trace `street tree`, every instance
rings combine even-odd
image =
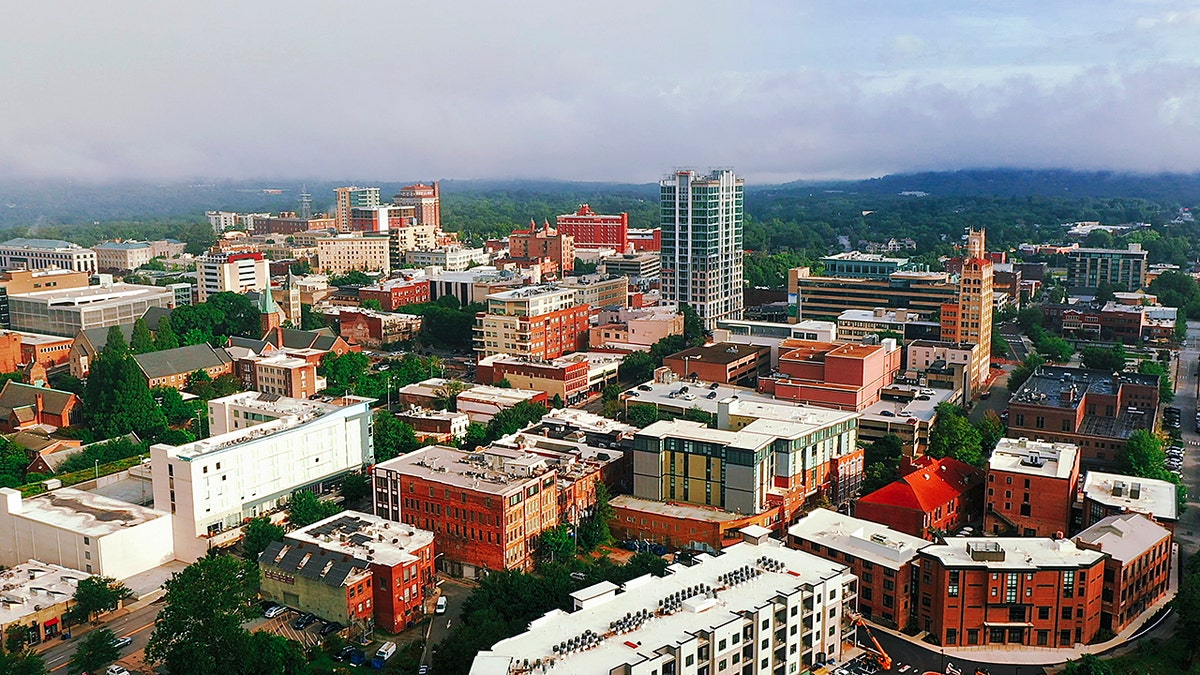
[[[77,675],[81,673],[96,673],[102,671],[105,667],[120,658],[119,648],[114,644],[116,636],[109,628],[99,628],[86,634],[79,643],[68,664],[68,671],[73,675]]]
[[[257,562],[259,556],[272,542],[282,540],[285,533],[284,528],[271,522],[267,517],[252,518],[247,524],[242,544],[243,555],[248,561]]]
[[[382,462],[413,451],[421,446],[412,427],[389,412],[381,410],[374,414],[373,431],[375,456],[376,462]]]
[[[47,671],[44,661],[41,656],[31,650],[23,649],[15,651],[0,651],[0,673],[7,675],[46,675]]]
[[[298,491],[293,493],[291,502],[289,506],[289,522],[295,527],[303,527],[319,521],[342,511],[342,507],[335,502],[320,500],[316,494],[308,491]]]
[[[116,610],[124,600],[132,600],[135,596],[132,590],[117,580],[101,576],[93,576],[82,579],[77,585],[73,598],[75,604],[64,614],[71,623],[79,624],[89,622],[95,615]]]

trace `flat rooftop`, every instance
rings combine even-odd
[[[350,405],[374,400],[348,396],[342,398],[344,405],[284,397],[256,392],[242,392],[220,399],[215,399],[209,403],[223,402],[241,409],[256,410],[276,418],[259,424],[177,446],[167,452],[171,456],[189,460],[233,446],[298,427]]]
[[[17,331],[23,344],[32,345],[38,345],[53,344],[65,342],[72,342],[74,338],[70,337],[48,335],[24,332]]]
[[[788,535],[819,544],[892,569],[898,569],[916,557],[918,551],[933,544],[932,542],[897,531],[881,524],[848,516],[828,509],[820,508],[811,511],[788,529]]]
[[[626,391],[622,396],[628,399],[630,405],[641,403],[657,405],[672,409],[686,410],[692,408],[698,408],[713,415],[717,413],[719,401],[732,397],[742,401],[754,401],[766,403],[777,403],[775,399],[751,389],[724,384],[718,384],[714,390],[710,383],[685,381],[666,382],[647,382]],[[684,386],[689,388],[685,395],[671,396],[672,392],[678,392]],[[709,397],[715,391],[715,396]]]
[[[451,447],[434,445],[424,447],[410,453],[376,464],[376,470],[388,470],[433,482],[481,493],[504,495],[520,489],[531,480],[536,480],[548,471],[546,458],[527,452],[500,449],[470,453]]]
[[[859,309],[846,309],[838,317],[838,321],[864,321],[890,323],[938,324],[938,322],[929,321],[926,316],[913,310],[899,310],[905,313],[903,319],[898,318],[898,310],[887,310],[881,316],[873,310]]]
[[[670,437],[709,443],[714,443],[734,448],[759,449],[775,440],[777,435],[744,430],[734,431],[712,429],[703,423],[680,419],[658,421],[637,432],[636,436],[648,436],[656,438]]]
[[[161,518],[170,518],[169,514],[94,493],[70,488],[63,488],[22,500],[19,517],[87,536],[102,537],[125,528],[137,526]]]
[[[1079,406],[1085,394],[1090,393],[1113,395],[1121,385],[1127,384],[1151,387],[1158,387],[1158,376],[1124,372],[1114,373],[1110,371],[1056,366],[1041,366],[1012,396],[1012,402],[1059,408],[1075,409]],[[1062,401],[1064,396],[1069,396],[1069,401]]]
[[[43,302],[53,305],[57,308],[97,304],[105,302],[125,301],[144,296],[173,296],[173,291],[163,287],[138,285],[121,283],[115,283],[108,286],[90,286],[77,288],[37,291],[28,293],[12,294],[13,298]]]
[[[92,575],[56,565],[31,560],[0,572],[0,625],[9,625],[36,612],[41,608],[70,600],[74,595],[78,582]]]
[[[1067,443],[1053,443],[1027,439],[1001,438],[989,459],[988,468],[993,471],[1001,471],[1069,480],[1079,460],[1079,450],[1076,445]]]
[[[726,365],[757,354],[770,353],[769,347],[739,343],[719,343],[712,345],[693,347],[665,357],[672,359],[684,359]]]
[[[612,498],[609,503],[614,506],[651,514],[667,516],[673,518],[687,519],[708,522],[728,522],[741,519],[745,517],[716,507],[710,507],[673,502],[665,502],[640,498],[627,494],[623,494]]]
[[[510,406],[520,402],[529,400],[544,392],[533,390],[495,387],[488,385],[478,385],[460,393],[457,398],[461,401],[473,401],[498,405],[505,405]]]
[[[745,620],[741,612],[767,606],[777,596],[800,592],[807,586],[848,573],[846,567],[804,552],[786,548],[779,541],[769,540],[759,545],[743,542],[725,548],[720,556],[697,555],[695,566],[671,565],[667,577],[648,576],[626,582],[616,594],[606,587],[593,594],[585,593],[579,597],[589,601],[585,608],[569,613],[557,609],[532,622],[526,632],[500,642],[476,657],[473,675],[515,673],[519,663],[555,659],[557,672],[585,675],[607,675],[622,664],[637,664],[656,657],[656,649],[688,639],[697,632]],[[676,593],[691,594],[691,588],[702,585],[715,588],[715,599],[704,594],[690,596],[681,610],[671,614],[659,614],[659,600]],[[603,639],[590,649],[560,657],[553,648],[580,635],[589,630]],[[762,573],[734,587],[727,586],[721,576],[747,566]],[[650,617],[633,630],[618,634],[610,627],[613,622],[636,614]],[[763,557],[782,564],[767,567],[762,564]]]
[[[1034,538],[951,537],[942,544],[927,546],[921,553],[936,558],[948,567],[971,567],[994,570],[1032,570],[1042,568],[1067,568],[1090,565],[1103,558],[1103,553],[1082,549],[1068,539]]]
[[[0,243],[0,249],[29,249],[52,250],[58,251],[65,250],[81,251],[86,249],[76,244],[61,240],[33,238],[15,238]]]
[[[1171,534],[1168,530],[1141,513],[1126,513],[1106,517],[1072,538],[1076,541],[1099,546],[1102,551],[1123,564],[1134,560],[1156,545]]]
[[[576,408],[562,408],[549,410],[541,419],[541,423],[556,426],[564,426],[600,434],[629,435],[635,434],[639,427],[624,423]]]
[[[746,400],[739,398],[733,398],[728,401],[728,411],[730,415],[752,417],[762,420],[769,420],[789,423],[797,433],[808,433],[832,425],[851,421],[860,417],[860,413],[790,403],[782,400],[769,402],[754,399]]]
[[[1147,513],[1158,519],[1173,521],[1178,519],[1178,505],[1175,485],[1167,481],[1094,471],[1088,471],[1084,480],[1083,493],[1086,498],[1111,507],[1126,509],[1135,512]],[[1132,496],[1136,484],[1137,499]]]
[[[555,285],[533,285],[492,293],[486,296],[487,300],[510,301],[527,300],[537,298],[569,294],[573,296],[576,292],[576,288],[565,288]]]
[[[289,533],[284,538],[316,545],[326,550],[341,553],[388,566],[409,564],[417,561],[418,557],[412,551],[419,551],[433,542],[434,536],[432,532],[357,511],[345,511]]]
[[[861,412],[862,418],[876,422],[903,422],[910,418],[930,423],[936,416],[937,404],[947,401],[955,395],[955,390],[935,388],[929,389],[914,386],[902,385],[892,385],[886,389],[892,391],[908,391],[915,394],[912,399],[905,401],[882,400],[870,405]],[[928,400],[921,400],[916,397],[922,389],[933,391]],[[888,411],[893,415],[885,415]]]

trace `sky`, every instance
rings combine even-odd
[[[1090,0],[1069,2],[799,1],[416,2],[209,1],[205,2],[63,1],[9,3],[0,50],[0,178],[66,178],[88,180],[306,179],[377,181],[420,179],[523,178],[648,182],[678,168],[731,167],[752,182],[868,177],[901,172],[1003,167],[1154,172],[1200,171],[1200,7],[1195,2]]]

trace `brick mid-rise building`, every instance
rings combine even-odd
[[[829,342],[802,340],[785,340],[779,347],[778,375],[760,379],[758,388],[779,398],[812,405],[859,411],[879,401],[882,390],[893,382],[901,364],[902,351],[894,339],[884,339],[878,345],[856,344],[837,344]]]
[[[1142,513],[1173,533],[1179,521],[1178,489],[1175,484],[1167,481],[1094,471],[1089,471],[1084,478],[1081,491],[1082,503],[1080,518],[1081,529],[1089,527],[1109,516],[1133,512]]]
[[[769,374],[771,365],[771,347],[734,343],[718,343],[713,345],[693,347],[663,358],[663,365],[669,368],[681,378],[691,378],[694,374],[700,381],[733,384],[741,386],[753,386],[759,377]]]
[[[1106,554],[1102,600],[1101,628],[1119,633],[1165,596],[1168,589],[1171,569],[1172,533],[1142,514],[1127,513],[1105,517],[1074,538],[1078,547],[1098,550]]]
[[[623,212],[616,215],[604,215],[595,213],[587,204],[582,204],[576,213],[557,216],[556,225],[558,232],[572,236],[576,246],[589,247],[611,247],[619,253],[625,253],[629,245],[628,213]]]
[[[858,519],[826,509],[815,509],[788,529],[788,546],[848,565],[859,580],[858,611],[865,617],[892,628],[905,629],[913,615],[912,597],[916,590],[916,576],[919,571],[916,561],[918,552],[932,543],[926,540],[901,533],[874,522]]]
[[[358,292],[359,301],[375,300],[379,302],[381,310],[390,312],[407,305],[426,303],[430,301],[430,279],[394,279],[376,285],[360,288]]]
[[[471,578],[486,575],[487,571],[531,568],[537,541],[542,531],[560,524],[557,497],[557,472],[550,468],[548,459],[531,453],[506,451],[470,453],[445,446],[427,446],[416,451],[376,465],[374,473],[374,512],[381,517],[433,531],[437,537],[439,552],[445,555],[438,569]]]
[[[1042,647],[1070,647],[1092,641],[1100,629],[1106,555],[1100,552],[1085,549],[1066,539],[1036,538],[982,538],[950,537],[944,544],[928,546],[919,552],[920,574],[918,582],[917,629],[929,632],[937,642],[947,647],[1012,645]]]
[[[1002,438],[989,459],[986,499],[987,503],[984,531],[994,534],[1003,533],[1024,536],[1050,536],[1069,532],[1080,468],[1078,447],[1067,443],[1048,443],[1023,439]]]
[[[897,531],[916,537],[932,539],[939,533],[947,533],[958,529],[978,518],[983,508],[982,491],[982,472],[971,466],[949,457],[937,459],[920,458],[914,469],[895,481],[857,500],[854,506],[857,517],[886,525]]]
[[[580,349],[584,346],[589,328],[590,308],[587,304],[577,304],[575,290],[551,286],[533,286],[490,294],[486,299],[486,311],[477,315],[474,333],[475,353],[481,358],[495,354],[508,354],[536,359],[552,359]]]

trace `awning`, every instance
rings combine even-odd
[[[59,623],[59,618],[53,618],[43,622],[42,626],[48,628],[56,625]]]

